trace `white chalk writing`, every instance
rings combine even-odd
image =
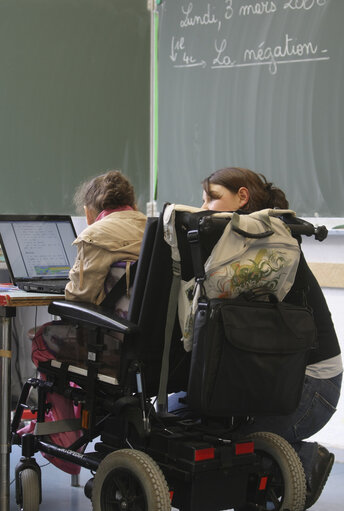
[[[246,15],[255,14],[259,14],[257,15],[266,14],[271,14],[276,12],[277,8],[275,2],[271,1],[260,1],[262,2],[257,2],[254,4],[248,4],[240,6],[239,11],[239,15],[248,16]]]
[[[203,60],[198,61],[193,55],[189,54],[186,50],[185,43],[185,37],[176,38],[173,35],[171,42],[171,49],[169,57],[170,57],[171,61],[175,63],[175,67],[200,67],[198,66],[205,67],[207,63]]]
[[[213,69],[236,68],[254,66],[266,66],[271,75],[276,75],[279,64],[325,61],[330,59],[327,49],[322,47],[316,39],[317,32],[312,32],[312,39],[305,34],[302,38],[296,31],[295,16],[310,17],[313,8],[325,8],[329,0],[267,0],[239,2],[232,0],[220,0],[216,2],[191,2],[180,0],[178,27],[176,32],[171,37],[169,55],[170,63],[176,68],[209,68]],[[275,16],[281,17],[283,27],[289,19],[288,12],[293,19],[290,27],[283,32],[269,29],[273,26]],[[240,45],[237,44],[238,32],[235,17],[249,18],[245,35],[239,33]],[[258,19],[265,20],[260,28]],[[268,17],[269,30],[267,31],[266,17]],[[204,35],[199,34],[200,29]]]
[[[275,46],[276,47],[265,46],[265,42],[260,43],[257,49],[246,49],[244,52],[244,62],[249,61],[263,62],[264,61],[269,63],[269,71],[274,75],[277,71],[277,60],[287,57],[296,56],[300,57],[317,54],[318,50],[317,44],[314,46],[312,42],[302,43],[293,43],[293,39],[287,34],[285,34],[284,44]]]
[[[193,9],[193,4],[191,1],[186,8],[183,6],[181,10],[185,18],[180,21],[180,28],[186,28],[191,26],[200,25],[208,25],[215,24],[219,25],[219,21],[215,15],[211,13],[211,6],[208,2],[207,11],[202,15],[195,15],[191,16]]]
[[[226,5],[227,4],[225,8],[225,18],[226,20],[230,20],[232,17],[234,13],[232,0],[225,0]]]
[[[301,10],[309,10],[316,6],[322,7],[326,4],[328,0],[288,0],[288,1],[284,3],[284,9]]]
[[[229,55],[225,55],[224,52],[226,50],[227,44],[227,40],[223,39],[219,45],[217,41],[215,41],[215,43],[216,57],[214,58],[212,64],[214,65],[211,67],[232,67],[235,65],[235,61],[232,61]]]
[[[172,37],[171,46],[170,58],[174,63],[176,60],[178,55],[178,51],[180,50],[184,50],[184,37],[177,39],[176,41],[174,36]]]

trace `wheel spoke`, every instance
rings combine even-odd
[[[278,510],[281,504],[280,498],[276,493],[274,489],[270,489],[272,490],[268,492],[267,499],[268,502],[272,502],[275,510]]]
[[[132,478],[129,480],[128,491],[128,499],[129,509],[132,511],[145,511],[145,499],[143,493],[142,487],[141,486],[136,479]]]
[[[128,493],[128,497],[131,499],[135,498],[139,490],[140,489],[138,484],[136,478],[132,477],[128,479],[127,488]]]
[[[104,511],[116,510],[120,510],[121,509],[120,504],[120,499],[118,499],[116,495],[112,495],[109,493],[108,492],[103,500],[104,506],[105,504],[105,509]]]
[[[132,506],[130,509],[133,511],[144,511],[146,508],[145,499],[143,495],[139,495],[135,497],[134,498],[132,502]]]
[[[121,504],[125,500],[128,511],[145,511],[146,507],[145,498],[143,494],[143,490],[137,479],[125,471],[117,470],[119,471],[113,471],[110,478],[108,479],[106,487],[107,487],[105,502],[107,511],[114,510],[122,510]]]
[[[128,490],[129,485],[128,480],[128,478],[126,478],[121,474],[116,474],[115,471],[112,475],[112,483],[114,487],[115,490],[116,488],[116,497],[118,501],[121,497],[126,499],[131,494]],[[119,493],[118,497],[117,498],[117,493]]]
[[[104,488],[103,497],[103,503],[105,507],[104,511],[112,511],[121,510],[121,502],[125,493],[126,487],[122,480],[121,475],[114,472],[108,480]]]
[[[121,506],[119,501],[114,501],[111,499],[107,499],[105,503],[106,507],[105,510],[108,511],[121,511]]]

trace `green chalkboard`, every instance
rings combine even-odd
[[[159,180],[158,196],[160,204],[166,201],[201,204],[201,180],[214,170],[228,166],[242,166],[263,173],[286,191],[291,206],[299,215],[344,217],[344,29],[344,0],[278,0],[272,1],[234,0],[164,0],[159,7]]]
[[[112,168],[119,168],[131,179],[137,191],[139,205],[143,210],[149,194],[149,138],[150,14],[145,0],[0,0],[0,212],[5,213],[74,213],[72,198],[76,185],[89,177]]]

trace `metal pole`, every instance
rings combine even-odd
[[[80,485],[80,481],[79,474],[72,474],[71,477],[71,486],[74,487],[79,487]]]
[[[10,418],[11,386],[11,318],[15,313],[15,309],[5,307],[1,309],[2,314],[0,318],[1,324],[0,359],[0,379],[1,383],[0,394],[0,486],[0,511],[9,511],[9,479],[10,457],[11,448],[10,437]]]
[[[157,19],[156,0],[147,0],[147,7],[150,11],[151,15],[150,28],[150,196],[149,201],[147,204],[147,216],[157,216],[157,209],[155,193],[156,179],[156,149],[157,136],[156,129],[156,103],[157,99],[156,80],[156,39]]]

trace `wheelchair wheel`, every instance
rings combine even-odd
[[[36,471],[29,468],[24,468],[20,473],[19,478],[20,490],[19,488],[20,498],[20,504],[19,504],[21,511],[39,511],[40,495],[40,486],[39,479],[38,475]]]
[[[249,439],[254,441],[255,447],[255,451],[260,460],[263,471],[268,477],[268,483],[265,491],[261,492],[257,490],[257,479],[253,476],[250,482],[248,490],[248,501],[246,505],[235,510],[242,511],[256,510],[265,511],[269,510],[274,511],[285,511],[283,510],[303,511],[304,509],[306,494],[306,480],[302,464],[297,454],[291,445],[284,439],[278,435],[268,432],[258,432],[249,435]]]
[[[117,510],[134,511],[167,511],[171,509],[169,490],[164,475],[158,466],[152,458],[146,454],[140,451],[128,449],[123,449],[111,453],[106,456],[99,465],[94,480],[92,491],[92,503],[94,511],[113,511]]]

